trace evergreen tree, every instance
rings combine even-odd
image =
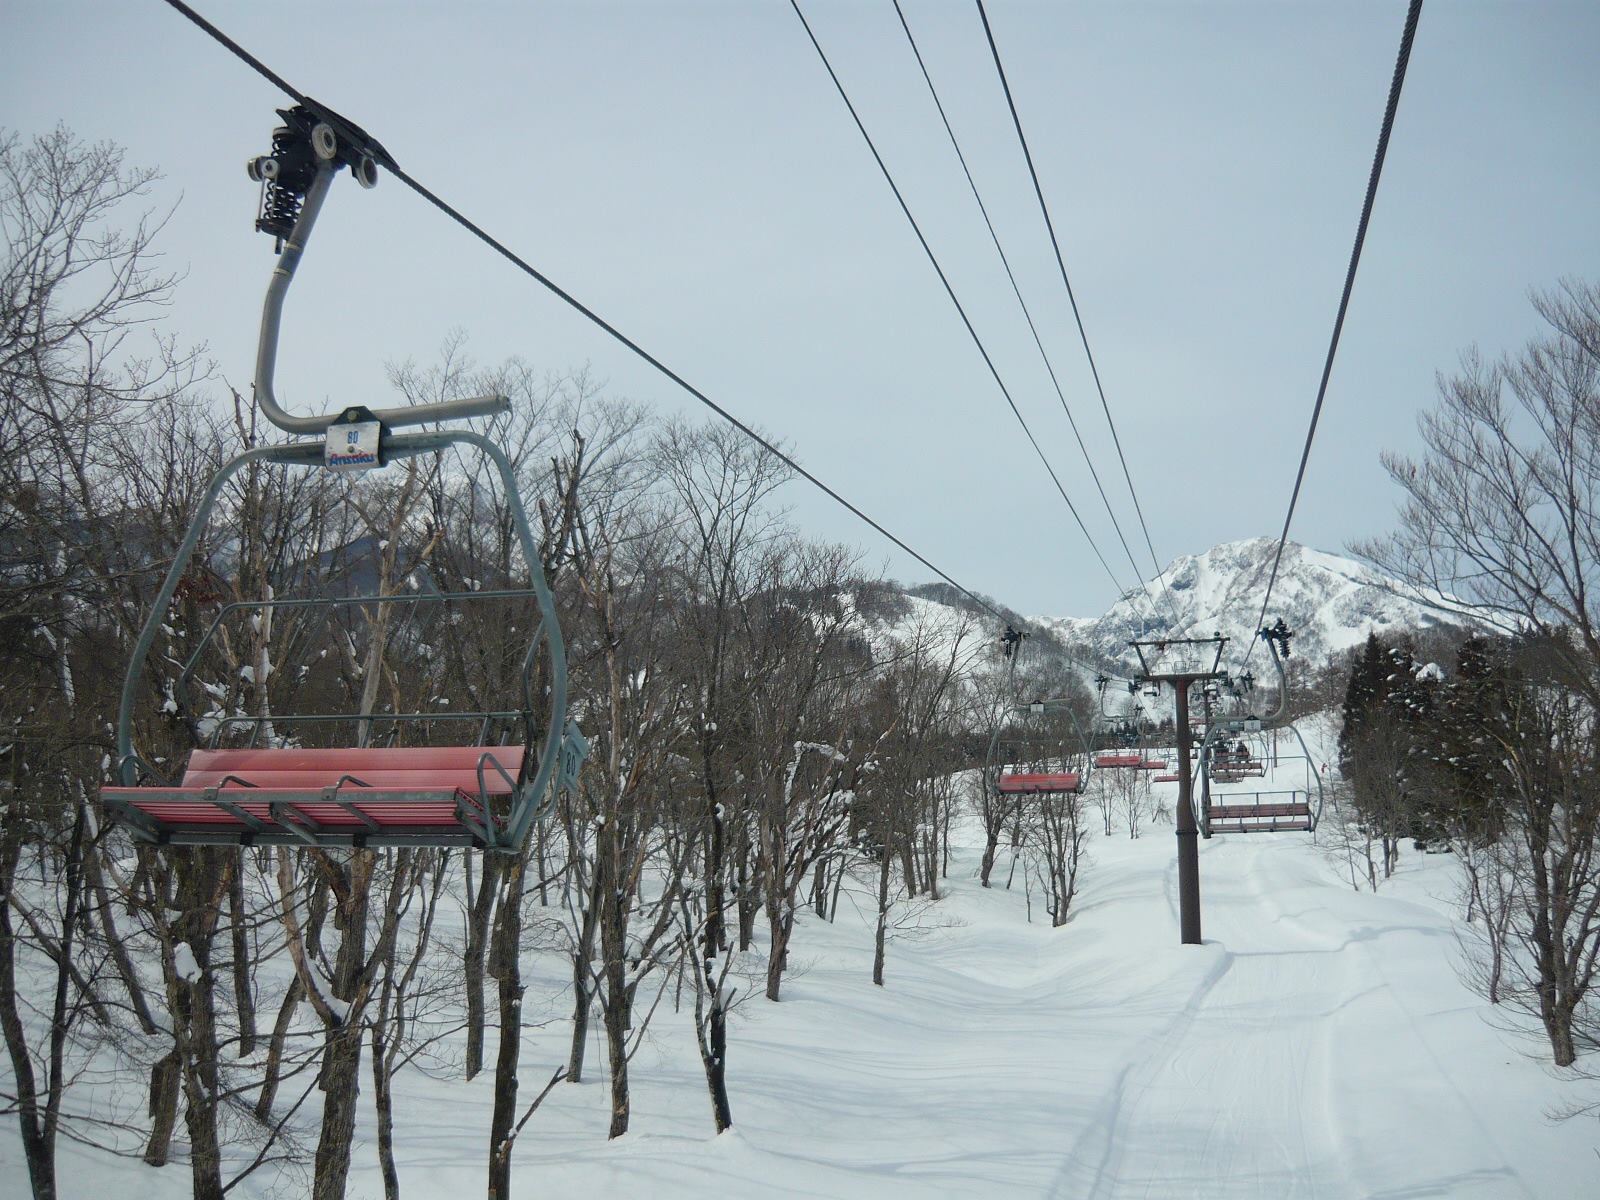
[[[1383,693],[1383,681],[1388,673],[1385,648],[1374,633],[1369,635],[1361,653],[1353,665],[1342,708],[1343,725],[1339,741],[1340,762],[1347,775],[1354,753],[1354,749],[1370,725],[1372,714]]]
[[[1438,670],[1419,665],[1409,646],[1386,644],[1374,634],[1368,639],[1352,671],[1343,707],[1344,722],[1339,745],[1342,772],[1354,787],[1354,803],[1366,826],[1384,840],[1386,869],[1391,869],[1400,839],[1410,836],[1419,846],[1447,841],[1437,801],[1439,790],[1434,781],[1436,760],[1434,724],[1442,678]]]
[[[1508,706],[1517,682],[1504,661],[1504,654],[1485,638],[1468,638],[1458,649],[1455,675],[1442,690],[1432,724],[1435,753],[1437,821],[1447,834],[1474,846],[1488,845],[1503,833],[1508,779],[1503,744],[1508,721]]]

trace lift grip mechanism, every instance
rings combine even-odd
[[[294,434],[320,434],[347,417],[348,407],[339,413],[302,416],[291,414],[280,405],[274,391],[275,364],[283,306],[289,287],[335,173],[347,165],[363,188],[375,187],[380,167],[398,169],[393,157],[363,129],[309,98],[295,107],[277,110],[285,123],[274,130],[271,152],[248,160],[246,172],[263,186],[256,228],[273,236],[279,257],[264,302],[254,381],[255,400],[275,426]],[[375,423],[372,461],[360,465],[379,466],[390,427],[488,416],[509,410],[510,400],[500,394],[373,411],[362,418]]]

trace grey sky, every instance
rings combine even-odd
[[[807,465],[964,583],[1030,613],[1098,614],[1115,594],[1005,407],[787,4],[230,4],[209,0],[201,9],[296,85],[370,129],[406,167],[733,411],[784,439]],[[989,9],[1160,557],[1279,529],[1338,298],[1404,14],[1404,2],[1022,5],[995,0]],[[1415,413],[1467,345],[1491,354],[1520,345],[1536,328],[1525,294],[1564,275],[1599,278],[1600,5],[1432,3],[1426,9],[1294,537],[1329,550],[1388,527],[1395,498],[1376,461],[1379,447],[1413,447]],[[256,194],[241,165],[266,147],[280,96],[160,2],[11,2],[0,41],[0,123],[30,134],[62,122],[165,172],[157,202],[181,201],[162,245],[188,272],[171,317],[176,332],[208,344],[225,379],[246,387],[271,242],[252,230]],[[279,388],[297,408],[386,400],[385,361],[430,358],[457,326],[480,362],[515,354],[554,371],[588,365],[611,391],[668,411],[687,407],[677,390],[392,182],[366,192],[340,181],[289,304]],[[804,8],[1023,408],[1120,579],[1132,580],[887,0]],[[1130,541],[1137,530],[973,6],[903,0]],[[927,578],[825,498],[798,484],[786,498],[811,534],[855,543],[908,581]]]

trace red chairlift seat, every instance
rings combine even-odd
[[[1118,754],[1098,754],[1093,761],[1096,768],[1140,767],[1144,760],[1141,754]]]
[[[1150,770],[1165,771],[1168,765],[1165,760],[1143,760],[1138,765],[1140,770]]]
[[[439,746],[353,749],[204,749],[193,751],[179,785],[103,787],[101,796],[106,808],[159,843],[248,845],[265,844],[356,846],[425,845],[495,846],[506,829],[505,801],[514,794],[525,756],[524,746]]]
[[[1222,769],[1259,776],[1265,776],[1265,764],[1263,760],[1251,757],[1248,752],[1235,752],[1223,750],[1214,753],[1213,759],[1218,769]]]
[[[1058,772],[1054,773],[1016,773],[1000,775],[996,786],[999,793],[1010,795],[1076,793],[1083,791],[1083,777],[1077,772]]]
[[[1182,777],[1178,774],[1174,773],[1158,774],[1153,777],[1153,782],[1160,783],[1173,783],[1180,782]]]

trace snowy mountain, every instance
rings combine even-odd
[[[1237,662],[1254,638],[1263,594],[1277,544],[1271,537],[1223,543],[1201,554],[1179,556],[1165,569],[1166,588],[1156,579],[1125,595],[1101,617],[1025,617],[1002,608],[1014,625],[1029,634],[1028,662],[1089,683],[1099,668],[1117,674],[1137,665],[1128,645],[1135,638],[1228,636],[1230,643],[1224,662]],[[1360,644],[1371,633],[1435,630],[1462,624],[1401,593],[1401,586],[1355,561],[1288,542],[1267,616],[1268,624],[1282,618],[1294,632],[1294,656],[1319,665],[1334,654]],[[938,584],[909,589],[879,583],[852,597],[861,631],[878,656],[887,657],[920,643],[942,656],[955,653],[965,672],[973,676],[1003,670],[995,618],[952,589]]]
[[[1232,640],[1230,648],[1243,648],[1255,634],[1262,596],[1271,570],[1276,539],[1257,538],[1220,544],[1198,556],[1186,555],[1174,559],[1164,572],[1171,603],[1157,579],[1122,597],[1108,612],[1097,618],[1033,618],[1065,640],[1112,659],[1126,659],[1128,642],[1133,638],[1224,635]],[[1283,619],[1295,633],[1293,652],[1315,662],[1362,642],[1372,632],[1434,629],[1452,624],[1438,612],[1399,593],[1399,585],[1355,561],[1290,542],[1286,545],[1267,620]]]

